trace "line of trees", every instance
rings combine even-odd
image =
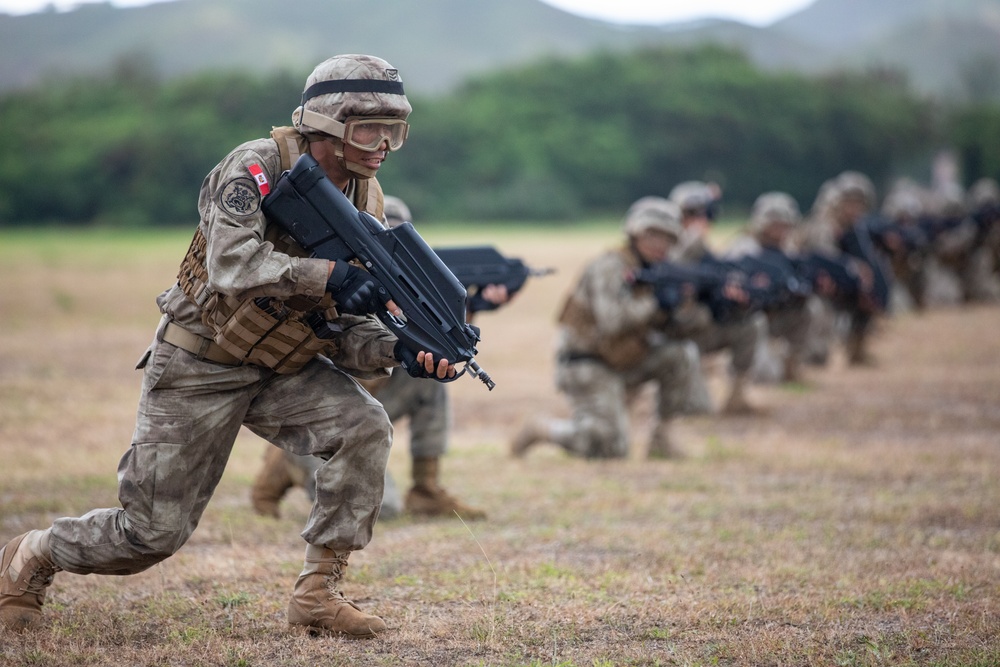
[[[1000,107],[988,103],[952,108],[918,97],[901,78],[887,71],[816,78],[759,70],[740,54],[713,46],[689,50],[648,49],[629,53],[597,53],[578,59],[552,59],[482,77],[437,98],[412,97],[411,140],[388,160],[379,176],[386,191],[403,197],[421,221],[487,219],[565,220],[619,212],[640,195],[666,194],[675,182],[708,177],[723,184],[730,207],[747,206],[762,190],[787,189],[807,208],[822,181],[843,169],[861,169],[882,185],[897,175],[925,176],[933,153],[946,145],[959,151],[968,181],[983,175],[1000,177]],[[105,223],[119,225],[194,224],[197,191],[206,173],[237,143],[265,135],[271,126],[288,124],[307,72],[282,72],[265,76],[221,72],[161,83],[148,62],[133,56],[103,78],[62,81],[0,97],[0,225]]]

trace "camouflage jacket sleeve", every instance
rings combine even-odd
[[[755,238],[748,234],[741,234],[731,242],[722,254],[722,258],[728,260],[733,260],[745,257],[752,257],[759,256],[762,251],[761,243]]]
[[[660,312],[659,306],[650,289],[637,288],[627,282],[626,274],[633,267],[626,263],[619,252],[610,252],[596,259],[585,271],[578,288],[578,297],[588,302],[594,317],[596,329],[601,335],[615,335],[638,327],[647,326]]]
[[[337,320],[337,324],[341,331],[334,337],[335,345],[331,348],[335,351],[327,355],[340,368],[353,376],[363,379],[375,379],[389,376],[391,368],[399,365],[392,352],[398,339],[375,318],[349,315],[341,315]]]
[[[328,261],[319,259],[291,256],[277,251],[271,243],[264,240],[266,221],[261,208],[261,191],[253,172],[259,170],[272,188],[278,177],[279,157],[274,142],[268,138],[244,144],[228,155],[205,179],[199,199],[202,231],[207,241],[207,267],[209,288],[216,292],[244,299],[262,296],[286,298],[296,295],[320,296],[324,293],[328,270]]]

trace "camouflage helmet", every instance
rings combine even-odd
[[[387,224],[390,228],[395,227],[405,222],[412,222],[411,214],[409,209],[402,199],[394,196],[386,195],[384,198],[384,214]]]
[[[755,235],[761,233],[772,224],[779,223],[790,225],[797,225],[802,218],[799,206],[795,199],[787,193],[776,191],[761,194],[755,201],[751,210],[749,229]]]
[[[932,194],[932,210],[938,215],[951,218],[952,217],[956,218],[961,217],[967,214],[966,203],[966,197],[961,185],[953,182],[949,182],[938,187]]]
[[[343,138],[343,122],[350,117],[359,116],[399,118],[405,120],[412,110],[403,90],[403,85],[397,70],[384,60],[370,55],[349,54],[335,56],[319,64],[307,78],[300,105],[292,115],[293,125],[303,133],[318,132]]]
[[[986,208],[1000,206],[1000,186],[997,181],[991,178],[986,177],[978,180],[971,186],[967,194],[967,206],[970,211],[979,211]]]
[[[672,201],[659,196],[646,196],[633,203],[625,214],[623,225],[623,230],[629,237],[634,237],[650,229],[654,229],[665,233],[677,241],[684,232],[680,222],[680,207]]]
[[[707,183],[700,181],[687,181],[674,186],[669,195],[669,199],[677,205],[682,211],[689,210],[708,209],[714,201],[716,196],[712,189]]]
[[[408,127],[405,121],[412,109],[405,95],[398,71],[385,61],[373,56],[352,54],[335,56],[318,65],[307,79],[300,106],[292,114],[293,126],[309,138],[333,137],[334,152],[342,167],[357,178],[365,179],[374,177],[378,170],[344,158],[344,142],[354,143],[351,139],[357,129],[369,126],[378,119],[394,133],[395,139],[390,139],[389,150],[396,150],[405,139]],[[357,119],[368,119],[367,124]]]
[[[915,220],[923,214],[925,209],[925,203],[919,185],[908,180],[900,180],[886,196],[881,209],[882,214],[891,220]]]
[[[833,199],[838,202],[845,198],[854,197],[861,199],[869,210],[874,209],[876,202],[876,196],[874,184],[868,176],[856,171],[844,171],[836,177],[833,183]]]

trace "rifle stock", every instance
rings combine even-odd
[[[456,378],[468,371],[492,390],[495,384],[475,360],[480,331],[465,322],[466,290],[442,261],[408,222],[388,230],[372,216],[355,208],[347,198],[327,177],[323,170],[310,155],[304,154],[278,181],[261,205],[266,217],[289,232],[296,242],[315,257],[335,261],[357,260],[388,292],[391,298],[404,312],[400,318],[383,309],[375,314],[413,355],[421,351],[432,353],[436,359],[446,359],[455,364],[464,362],[465,366]]]

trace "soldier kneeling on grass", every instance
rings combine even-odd
[[[625,458],[629,453],[628,403],[645,383],[654,383],[657,391],[656,418],[648,449],[649,458],[668,458],[680,455],[670,436],[670,421],[679,414],[702,411],[707,398],[691,390],[700,386],[699,351],[692,341],[670,336],[667,330],[688,316],[690,303],[679,309],[664,306],[651,285],[637,284],[630,278],[636,270],[665,261],[682,233],[679,206],[662,197],[646,197],[635,202],[626,214],[623,227],[625,238],[620,248],[607,251],[589,263],[564,303],[559,319],[561,327],[555,383],[573,406],[571,419],[544,417],[529,420],[511,442],[511,454],[521,458],[530,448],[545,442],[559,445],[571,454],[588,458]]]

